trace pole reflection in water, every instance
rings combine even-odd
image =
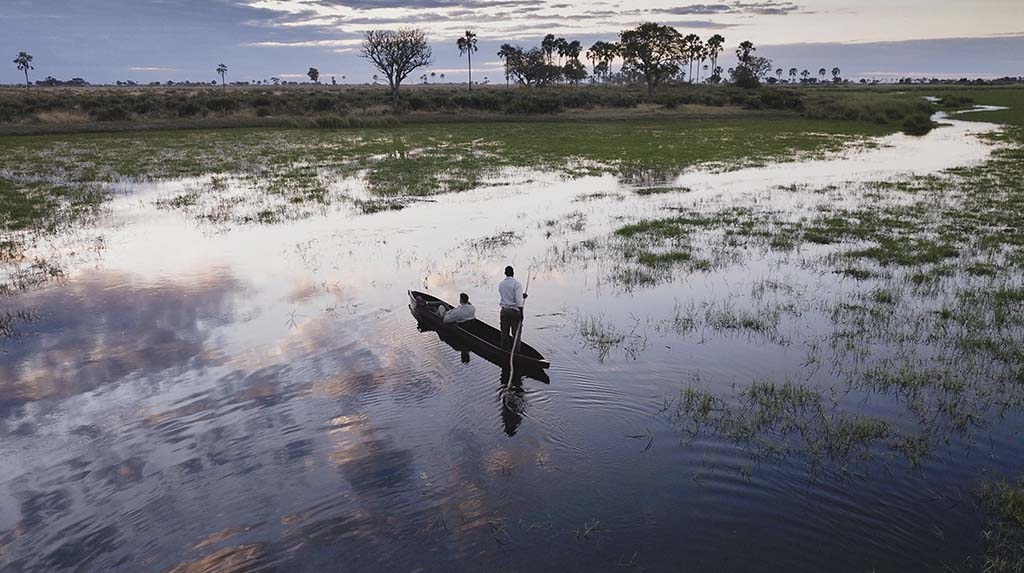
[[[510,438],[515,435],[524,417],[527,404],[523,387],[523,376],[514,373],[506,368],[501,371],[499,394],[501,405],[501,417],[504,431]]]

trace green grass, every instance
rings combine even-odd
[[[636,195],[644,196],[665,194],[674,193],[686,193],[691,191],[691,189],[684,187],[673,187],[670,186],[666,187],[648,187],[635,190]]]
[[[1010,109],[998,111],[970,113],[959,115],[957,119],[972,121],[981,121],[998,123],[1016,126],[1024,126],[1024,89],[1017,87],[970,87],[960,88],[946,87],[935,91],[939,97],[952,96],[969,98],[978,104],[1003,106]]]
[[[629,179],[639,173],[668,179],[694,165],[711,164],[726,170],[837,150],[850,143],[897,130],[903,118],[929,108],[921,99],[923,92],[856,88],[783,88],[750,92],[721,88],[665,89],[651,105],[691,104],[736,106],[763,111],[740,116],[720,115],[705,119],[659,119],[489,122],[333,129],[365,125],[348,116],[329,116],[341,109],[373,105],[381,90],[330,90],[326,88],[241,90],[179,89],[133,92],[93,90],[2,91],[0,103],[32,113],[72,109],[91,113],[113,104],[138,116],[159,115],[186,102],[214,114],[231,114],[248,105],[310,117],[295,124],[329,129],[246,128],[222,130],[0,137],[0,169],[16,180],[42,185],[42,190],[4,184],[4,227],[15,228],[39,221],[56,208],[83,201],[69,197],[67,188],[128,178],[147,180],[216,175],[237,179],[257,192],[262,221],[296,218],[312,211],[293,208],[305,204],[330,204],[336,201],[321,182],[320,173],[340,177],[363,174],[371,191],[381,199],[472,190],[505,166],[561,171],[570,176],[609,173]],[[410,110],[502,108],[493,103],[534,98],[558,100],[560,108],[636,105],[634,91],[608,89],[507,94],[495,89],[471,96],[451,90],[411,90],[404,105]],[[994,89],[968,93],[978,103],[1018,104],[1024,90]],[[240,221],[223,202],[213,207],[194,204],[197,196],[185,196],[164,206],[214,212],[218,218]],[[827,245],[857,229],[808,228],[805,240]],[[367,212],[404,207],[400,201],[348,201]],[[798,238],[777,236],[771,247],[785,251],[799,246]],[[640,195],[671,191],[670,186],[638,189]],[[868,251],[865,255],[893,259],[890,253]],[[734,229],[739,236],[751,237],[750,229]],[[964,97],[944,87],[950,98]]]
[[[645,266],[656,268],[671,267],[677,264],[684,263],[692,260],[692,256],[690,252],[686,251],[675,250],[667,252],[659,253],[644,252],[638,255],[638,262]]]
[[[651,168],[670,174],[699,163],[720,162],[735,166],[761,163],[802,153],[838,149],[850,141],[885,131],[852,123],[784,118],[761,117],[700,122],[564,122],[493,124],[416,125],[399,129],[346,131],[250,129],[53,136],[0,137],[0,168],[19,174],[39,176],[59,171],[76,181],[103,181],[121,177],[165,178],[217,173],[238,173],[256,165],[279,176],[299,162],[310,168],[327,168],[353,171],[371,164],[381,176],[430,175],[436,179],[442,170],[477,172],[487,167],[516,166],[559,167],[579,172],[630,172]],[[564,166],[567,160],[576,158],[601,163],[598,167],[582,169]],[[388,161],[374,161],[383,154]],[[413,194],[427,193],[413,187]]]
[[[14,231],[27,230],[52,230],[56,227],[73,223],[77,217],[94,211],[105,198],[104,194],[92,185],[54,184],[42,181],[17,181],[0,177],[0,230]]]
[[[619,328],[611,321],[602,316],[576,316],[576,336],[582,341],[583,345],[596,353],[599,360],[605,360],[614,350],[621,350],[627,356],[634,358],[641,352],[646,345],[646,335],[637,332],[640,326],[639,321],[635,322],[629,330]]]
[[[840,475],[852,474],[856,465],[869,462],[874,456],[889,451],[895,451],[905,455],[910,463],[917,465],[924,452],[915,436],[902,434],[888,422],[874,418],[837,412],[831,402],[816,388],[790,382],[778,383],[766,380],[754,380],[749,386],[741,388],[731,397],[725,398],[702,388],[687,384],[665,414],[678,430],[694,438],[709,432],[733,442],[755,461],[768,460],[780,461],[794,457],[806,460],[819,469]]]
[[[1024,479],[1016,482],[999,481],[984,485],[980,493],[981,504],[988,516],[988,521],[982,534],[985,553],[983,557],[982,570],[994,573],[1019,573],[1024,571]]]
[[[694,165],[712,163],[722,168],[735,168],[830,151],[884,130],[875,126],[844,122],[765,116],[711,121],[622,122],[618,121],[513,123],[420,124],[399,129],[321,130],[285,129],[251,129],[0,137],[0,171],[29,184],[0,188],[7,206],[4,224],[11,229],[29,219],[39,219],[56,206],[77,201],[68,190],[78,190],[93,184],[125,179],[156,180],[213,175],[247,189],[264,214],[258,221],[288,220],[313,212],[301,205],[328,205],[342,199],[331,195],[321,177],[363,176],[370,191],[380,199],[464,191],[475,188],[510,166],[560,171],[568,176],[606,174],[629,177],[636,173],[659,173],[666,179]],[[244,222],[252,218],[232,215],[233,205],[221,201],[210,207],[200,203],[224,189],[212,186],[165,202],[163,206],[215,213],[216,218]],[[380,201],[362,202],[367,212],[381,209]],[[382,205],[388,209],[402,207],[394,201]],[[58,173],[62,183],[50,183]],[[103,195],[90,195],[92,202]]]

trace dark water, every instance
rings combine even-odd
[[[551,249],[605,234],[624,218],[653,213],[668,204],[750,200],[697,175],[694,193],[640,201],[611,177],[564,180],[558,174],[509,171],[488,187],[389,213],[355,215],[340,208],[291,224],[222,227],[154,206],[157,199],[204,180],[132,185],[97,226],[37,245],[66,266],[65,277],[1,302],[3,309],[33,309],[32,317],[0,346],[0,564],[5,571],[533,570],[846,571],[937,570],[980,551],[981,518],[972,495],[983,477],[1023,472],[1020,410],[983,411],[969,432],[945,432],[938,422],[925,428],[935,444],[917,465],[882,444],[819,459],[796,443],[787,452],[765,452],[781,435],[730,436],[709,427],[693,433],[673,414],[682,388],[695,385],[731,400],[753,380],[794,380],[837,394],[838,412],[880,418],[909,433],[922,427],[896,396],[847,389],[837,352],[814,364],[814,342],[835,328],[816,304],[848,295],[856,287],[792,259],[755,254],[736,264],[630,292],[609,279],[612,259],[562,260]],[[552,361],[549,384],[527,378],[508,389],[500,368],[472,354],[466,358],[431,332],[421,332],[407,308],[406,290],[415,287],[454,302],[461,290],[470,294],[482,319],[497,325],[496,285],[507,262],[532,275],[524,338]],[[688,300],[722,309],[765,307],[766,300],[796,304],[771,333],[701,328],[674,332],[665,321]],[[616,343],[603,346],[584,333],[587,321],[614,329]],[[870,178],[835,166],[834,177]],[[790,286],[755,296],[767,283]],[[738,187],[755,172],[727,179]],[[515,238],[486,240],[506,230]],[[580,202],[594,192],[611,196]]]

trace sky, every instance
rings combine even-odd
[[[466,81],[465,59],[460,57],[454,41],[466,28],[477,32],[480,48],[474,59],[474,80],[502,81],[502,64],[495,54],[502,42],[534,47],[547,32],[582,42],[586,48],[596,40],[615,40],[620,31],[644,21],[656,21],[705,38],[715,33],[725,36],[728,55],[739,41],[750,40],[778,67],[808,69],[840,67],[845,77],[886,79],[906,76],[971,77],[1024,76],[1024,0],[702,0],[698,2],[651,0],[0,0],[0,51],[11,62],[0,68],[0,84],[25,81],[11,60],[22,50],[34,55],[33,79],[82,77],[91,83],[212,80],[219,62],[228,65],[228,81],[248,81],[273,77],[301,81],[309,67],[317,67],[327,82],[333,75],[339,83],[368,83],[375,71],[359,55],[360,38],[367,29],[416,26],[428,33],[435,61],[425,72],[444,73],[448,82]]]

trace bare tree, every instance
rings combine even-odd
[[[372,63],[387,79],[391,95],[397,98],[400,85],[415,69],[430,65],[432,61],[431,49],[422,30],[413,28],[404,28],[397,30],[370,30],[365,33],[361,55]]]

